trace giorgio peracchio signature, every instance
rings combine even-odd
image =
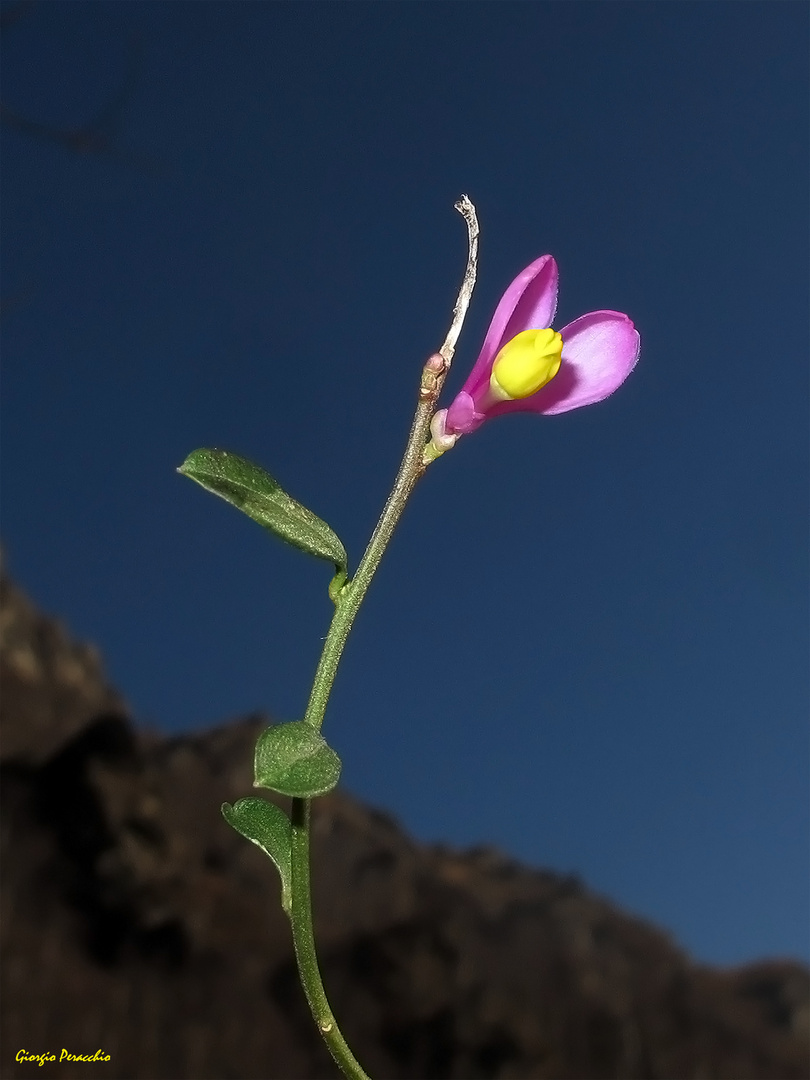
[[[39,1054],[31,1053],[24,1049],[20,1049],[15,1057],[18,1062],[36,1062],[40,1067],[46,1062],[62,1061],[69,1062],[110,1062],[110,1055],[100,1049],[92,1054],[74,1054],[63,1048],[58,1056],[49,1051]]]

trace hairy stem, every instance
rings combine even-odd
[[[328,1001],[318,967],[313,927],[309,865],[310,825],[310,799],[297,799],[292,800],[292,871],[291,892],[292,896],[291,919],[294,945],[299,974],[314,1020],[333,1058],[346,1077],[352,1080],[370,1080],[348,1046],[338,1026]]]
[[[420,401],[414,417],[406,450],[393,488],[355,575],[351,582],[344,585],[336,600],[336,608],[316,672],[304,720],[319,729],[321,725],[340,659],[353,622],[410,494],[421,472],[422,452],[426,439],[433,407],[431,403]]]
[[[431,419],[448,371],[471,297],[477,273],[478,225],[475,208],[465,194],[454,206],[464,216],[468,230],[468,263],[456,303],[450,329],[440,351],[429,358],[423,369],[418,401],[405,450],[394,485],[353,579],[330,591],[336,607],[316,671],[304,721],[320,729],[341,656],[354,620],[411,492],[426,468],[423,456]],[[336,1063],[350,1080],[370,1080],[354,1057],[339,1029],[328,1002],[318,967],[312,920],[309,851],[310,843],[310,800],[295,798],[292,803],[291,919],[296,956],[302,984],[316,1023]]]
[[[467,196],[463,195],[454,207],[464,216],[468,229],[468,262],[455,306],[452,323],[441,349],[428,360],[423,371],[418,404],[412,423],[407,444],[394,485],[353,580],[343,587],[336,600],[336,609],[316,672],[304,720],[317,728],[321,726],[339,662],[354,619],[415,484],[425,470],[422,454],[427,439],[431,417],[448,372],[470,301],[476,278],[479,228],[475,208]]]

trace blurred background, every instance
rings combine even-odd
[[[345,789],[393,813],[416,838],[458,845],[492,843],[530,864],[572,873],[628,909],[667,927],[698,960],[731,965],[766,955],[808,958],[807,533],[808,8],[803,4],[468,3],[12,3],[3,4],[3,545],[7,569],[38,603],[102,649],[110,676],[141,721],[168,733],[204,727],[259,709],[281,719],[300,718],[330,615],[329,568],[283,545],[173,471],[193,448],[218,445],[254,459],[337,530],[356,566],[391,484],[407,434],[422,362],[443,341],[466,259],[465,228],[452,203],[467,191],[482,221],[479,281],[442,404],[462,386],[503,289],[528,262],[549,251],[560,264],[559,326],[594,308],[625,310],[642,333],[641,363],[619,393],[598,406],[551,418],[522,415],[493,420],[434,466],[417,489],[356,624],[337,681],[324,733],[343,759]]]

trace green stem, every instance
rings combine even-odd
[[[324,645],[313,683],[304,720],[319,730],[321,726],[339,662],[354,620],[415,483],[424,470],[422,457],[434,403],[420,401],[413,420],[406,449],[392,490],[352,582],[344,585],[336,600],[336,609]]]
[[[338,1026],[325,993],[318,966],[313,927],[310,888],[309,857],[309,838],[310,800],[294,798],[292,802],[291,814],[292,824],[292,900],[291,919],[294,945],[300,978],[314,1019],[336,1063],[349,1080],[371,1080],[352,1053]]]
[[[419,398],[402,461],[394,485],[353,580],[345,584],[336,578],[330,590],[336,609],[322,650],[306,711],[303,720],[320,730],[339,662],[356,615],[413,488],[432,458],[424,454],[431,419],[451,362],[475,281],[477,266],[478,224],[474,206],[465,195],[455,205],[467,223],[469,243],[468,263],[454,311],[453,320],[442,348],[428,360],[423,370]],[[310,845],[310,800],[293,798],[291,812],[291,923],[300,978],[315,1021],[335,1061],[349,1080],[370,1080],[352,1053],[341,1033],[328,1002],[318,966],[312,921],[309,849]]]
[[[354,619],[415,483],[425,468],[422,457],[435,401],[420,401],[415,414],[405,452],[392,490],[353,580],[343,588],[336,599],[336,609],[323,648],[304,720],[320,729],[339,661]],[[292,896],[291,921],[296,957],[301,981],[315,1021],[336,1063],[350,1080],[370,1080],[352,1053],[339,1028],[328,1002],[318,966],[312,921],[309,847],[310,799],[292,800],[291,890]]]

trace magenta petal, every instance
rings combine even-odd
[[[532,411],[545,414],[556,414],[601,401],[615,391],[629,375],[638,360],[640,345],[640,337],[631,320],[622,313],[605,310],[582,315],[560,331],[563,339],[562,362],[558,375],[537,393],[526,399],[499,404],[491,410],[491,415],[515,411]]]
[[[454,400],[448,409],[445,420],[445,431],[449,434],[465,434],[469,433],[479,426],[483,418],[479,418],[476,423],[473,399],[469,394],[462,390]]]
[[[497,306],[478,358],[464,386],[464,390],[474,396],[483,386],[488,385],[492,363],[502,345],[524,330],[544,328],[551,326],[556,308],[558,284],[558,270],[556,262],[551,255],[544,255],[537,259],[520,273],[506,290]]]

